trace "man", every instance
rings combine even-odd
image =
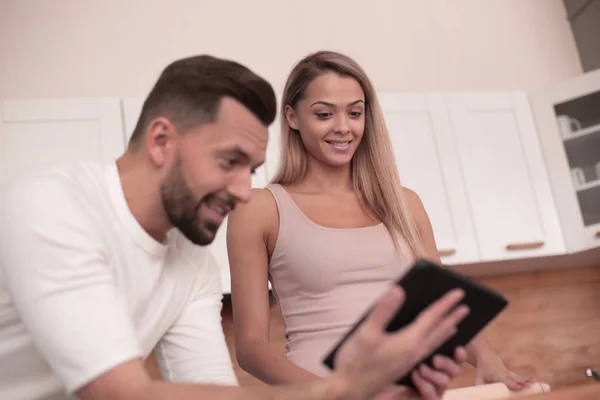
[[[418,395],[390,385],[453,333],[458,322],[467,314],[465,308],[455,307],[462,293],[451,293],[428,310],[418,322],[394,335],[385,334],[385,326],[403,299],[398,289],[391,289],[378,304],[371,317],[340,352],[336,370],[329,378],[296,386],[250,389],[238,388],[220,324],[221,297],[219,272],[205,245],[210,244],[223,219],[236,203],[249,201],[251,172],[264,162],[269,127],[276,115],[276,100],[271,85],[238,63],[199,55],[177,61],[165,69],[146,100],[128,148],[113,166],[84,163],[51,169],[17,181],[3,193],[0,286],[0,399],[110,399],[114,400],[153,399],[369,399],[379,394],[400,399]],[[455,360],[439,357],[433,369],[425,367],[412,374],[423,398],[438,399],[466,356],[459,348]],[[143,359],[155,348],[165,381],[151,381],[143,366]]]

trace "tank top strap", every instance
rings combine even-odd
[[[293,220],[297,217],[294,212],[296,209],[296,205],[295,203],[287,191],[279,184],[270,183],[265,188],[270,191],[274,198],[277,206],[280,223],[280,232],[285,225],[286,227],[286,222],[291,222],[288,220]]]
[[[287,191],[282,185],[275,183],[270,183],[265,187],[270,191],[274,197],[278,207],[282,210],[292,210],[296,208],[296,204],[290,195]]]

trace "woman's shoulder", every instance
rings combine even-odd
[[[276,206],[276,202],[270,187],[266,187],[262,188],[253,188],[251,191],[251,196],[249,201],[246,205],[254,209],[259,209],[270,208]]]
[[[417,192],[407,187],[403,186],[402,188],[408,210],[417,223],[426,216],[426,212],[424,206],[420,197]]]
[[[403,187],[403,191],[408,211],[411,215],[419,229],[430,229],[431,223],[428,214],[422,201],[419,195],[413,190],[407,187]]]
[[[405,186],[402,186],[403,194],[407,202],[411,207],[416,205],[421,202],[419,195],[414,190],[409,188]]]
[[[251,191],[251,195],[249,201],[245,203],[238,203],[230,215],[230,220],[243,220],[246,222],[252,221],[261,224],[270,222],[273,218],[277,218],[277,206],[274,197],[268,188],[253,188]]]

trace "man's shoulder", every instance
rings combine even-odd
[[[66,163],[48,166],[44,168],[38,168],[27,170],[14,176],[3,184],[8,193],[24,191],[34,191],[50,187],[56,188],[58,190],[81,190],[85,189],[85,183],[97,180],[104,174],[104,166],[98,163],[81,161],[81,162]]]
[[[84,206],[89,204],[90,199],[94,199],[104,186],[103,181],[104,167],[100,164],[89,162],[76,162],[72,163],[57,165],[25,172],[3,183],[2,192],[2,205],[7,212],[11,213],[19,210],[23,212],[42,210],[48,213],[61,213],[62,211],[73,212],[73,207]]]

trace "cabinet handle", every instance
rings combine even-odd
[[[531,242],[515,243],[507,244],[506,249],[510,251],[517,250],[522,250],[533,249],[541,247],[545,244],[542,240],[538,242]]]
[[[438,249],[438,254],[442,257],[448,256],[452,255],[456,253],[456,250],[454,249],[440,249],[439,251]]]

